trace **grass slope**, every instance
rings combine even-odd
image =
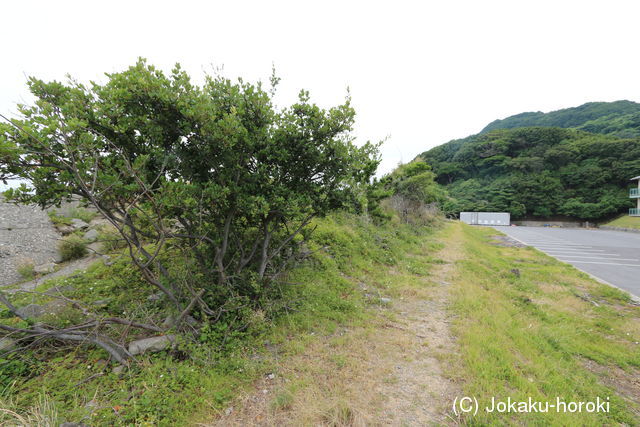
[[[58,425],[63,422],[80,422],[93,425],[186,425],[226,407],[228,402],[266,373],[273,370],[273,355],[286,356],[321,336],[334,333],[340,325],[365,325],[370,316],[367,306],[382,304],[378,296],[391,294],[394,283],[388,272],[398,266],[420,273],[433,261],[429,258],[408,259],[405,254],[429,247],[430,228],[417,229],[395,222],[379,227],[362,218],[344,214],[316,220],[316,229],[308,245],[312,258],[291,270],[278,290],[283,295],[272,303],[279,309],[265,308],[250,315],[251,321],[245,331],[229,333],[228,325],[219,323],[200,331],[198,343],[182,343],[174,352],[140,356],[137,363],[120,375],[113,372],[103,351],[82,347],[55,347],[38,345],[7,360],[0,360],[0,409],[0,422]],[[146,299],[154,290],[145,288],[137,272],[122,258],[109,268],[98,262],[85,272],[44,283],[38,290],[43,291],[54,286],[64,287],[69,297],[99,306],[109,313],[125,310],[135,319],[147,319],[157,315],[158,303]],[[45,297],[23,293],[15,302],[20,306],[30,303],[46,303]],[[5,310],[0,312],[0,321],[11,325],[22,322]],[[45,321],[61,324],[71,320],[63,313]],[[370,283],[366,293],[361,287],[362,283]]]
[[[557,396],[566,401],[592,401],[610,397],[611,409],[610,413],[574,414],[567,413],[501,414],[480,411],[476,417],[468,416],[464,421],[472,425],[508,424],[555,425],[582,425],[635,424],[640,417],[640,390],[634,380],[640,373],[640,308],[631,304],[627,294],[597,282],[570,266],[555,260],[532,248],[499,247],[490,243],[495,230],[459,225],[464,230],[465,260],[458,264],[452,308],[457,317],[454,329],[459,338],[460,356],[453,365],[458,367],[455,374],[464,384],[465,395],[477,397],[481,407],[489,405],[491,398],[525,400],[530,396],[533,400],[554,402]]]
[[[604,224],[606,226],[636,229],[640,229],[640,217],[633,217],[626,215],[624,215],[608,223]]]

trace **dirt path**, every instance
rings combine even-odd
[[[238,400],[210,425],[405,425],[417,426],[449,424],[455,422],[450,416],[450,406],[459,388],[447,375],[448,360],[456,351],[456,345],[450,330],[450,321],[447,308],[454,263],[462,257],[461,239],[455,237],[460,227],[450,227],[446,246],[436,256],[445,262],[435,265],[427,276],[420,278],[421,286],[407,289],[376,317],[376,321],[370,327],[341,330],[326,339],[316,339],[299,354],[287,357],[278,363],[278,371],[256,384],[256,390]]]

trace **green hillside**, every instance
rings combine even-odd
[[[550,127],[573,128],[594,133],[614,135],[621,138],[640,137],[640,103],[624,100],[612,102],[595,102],[587,103],[577,107],[563,109],[547,113],[537,112],[527,112],[519,114],[500,120],[495,120],[484,128],[480,133],[486,133],[492,130],[539,126]]]
[[[533,127],[526,128],[496,130],[449,142],[425,152],[421,156],[432,168],[437,175],[437,181],[446,187],[451,198],[444,205],[446,212],[453,214],[466,210],[495,211],[510,211],[514,218],[531,217],[547,218],[564,216],[585,220],[597,220],[610,217],[633,206],[628,196],[629,178],[638,175],[640,170],[640,138],[620,138],[555,127]]]

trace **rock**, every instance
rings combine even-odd
[[[88,243],[86,246],[87,251],[89,256],[99,255],[102,256],[103,246],[101,242],[95,241],[94,242]]]
[[[110,266],[114,264],[114,261],[112,261],[110,256],[108,255],[102,255],[101,257],[104,265],[106,266]]]
[[[74,232],[75,230],[76,229],[72,226],[70,225],[60,225],[56,227],[59,232],[63,235],[65,235],[65,236]]]
[[[158,301],[162,299],[165,295],[162,291],[155,293],[148,296],[147,299],[149,301]]]
[[[92,242],[96,241],[98,237],[98,231],[94,229],[90,229],[90,230],[86,232],[83,236],[84,239],[89,241]]]
[[[94,408],[98,408],[100,405],[100,404],[97,400],[93,399],[92,399],[85,404],[85,408],[94,409]]]
[[[158,352],[167,349],[175,344],[175,335],[166,335],[162,336],[148,338],[134,341],[130,343],[128,348],[129,352],[133,355],[137,355],[146,352]]]
[[[98,215],[93,218],[90,222],[90,225],[94,227],[98,227],[109,226],[113,227],[112,223],[110,221],[98,214]]]
[[[34,267],[34,272],[37,274],[46,274],[54,272],[55,268],[55,263],[51,262],[39,265]]]
[[[76,218],[72,218],[74,219],[71,219],[71,226],[76,230],[80,230],[85,229],[89,227],[89,224],[82,220]]]
[[[43,306],[36,304],[30,304],[18,309],[17,310],[18,316],[31,319],[35,319],[45,314],[45,309]]]
[[[125,368],[125,366],[124,365],[121,365],[114,367],[112,371],[114,374],[119,376],[123,374],[124,374]]]
[[[16,346],[16,341],[10,338],[6,337],[1,339],[0,340],[0,354],[1,354],[7,351],[13,350]]]
[[[167,328],[171,327],[173,324],[175,320],[175,316],[170,315],[166,317],[162,324],[162,327]],[[197,320],[191,316],[190,315],[186,315],[183,320],[182,322],[187,324],[188,325],[194,326],[198,324]]]
[[[51,258],[54,263],[61,263],[63,260],[63,258],[61,254],[57,249],[52,258]]]
[[[379,299],[380,303],[385,304],[390,304],[392,300],[390,298],[382,297],[380,298]]]

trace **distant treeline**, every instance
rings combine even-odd
[[[496,120],[485,127],[480,133],[485,133],[493,130],[540,126],[550,127],[573,128],[593,133],[606,134],[622,138],[640,137],[640,104],[630,101],[622,100],[614,102],[592,102],[576,107],[559,110],[548,113],[536,112],[528,112],[515,115],[502,120]]]
[[[640,138],[623,138],[555,127],[531,127],[526,128],[494,130],[447,143],[425,152],[421,156],[432,168],[436,175],[436,181],[446,187],[450,198],[442,205],[448,214],[456,214],[461,211],[510,211],[514,218],[531,217],[547,218],[558,216],[564,216],[585,220],[598,220],[614,216],[633,206],[627,194],[631,177],[640,175]]]

